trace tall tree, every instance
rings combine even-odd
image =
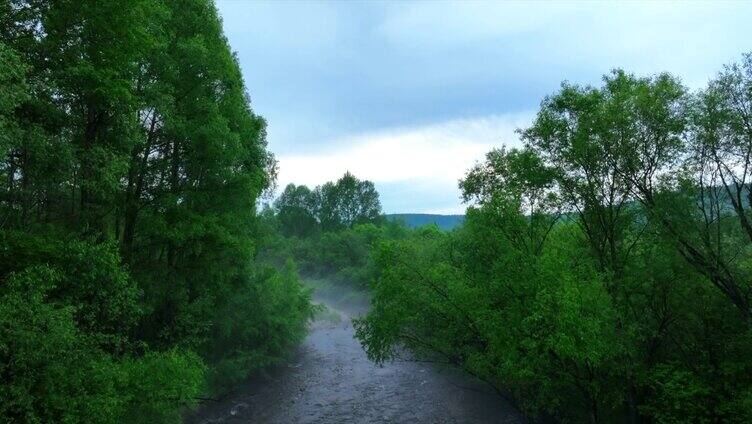
[[[335,183],[329,182],[317,188],[316,193],[319,199],[318,217],[323,229],[329,230],[340,228],[350,228],[357,223],[375,222],[379,219],[381,212],[379,197],[374,185],[371,181],[358,179],[348,172]]]
[[[296,186],[293,184],[289,184],[275,201],[274,206],[281,228],[282,234],[302,237],[310,235],[316,231],[318,227],[316,216],[318,208],[318,198],[314,192],[304,185]]]
[[[301,339],[311,309],[293,269],[280,273],[256,263],[255,200],[272,183],[274,160],[266,148],[264,120],[252,112],[236,57],[230,50],[215,7],[210,0],[130,1],[0,0],[0,295],[9,306],[0,310],[0,373],[13,376],[0,390],[13,396],[0,406],[0,420],[26,422],[160,422],[179,421],[182,408],[192,405],[210,382],[213,390],[279,358],[287,347]],[[17,356],[29,356],[29,362],[17,363]],[[64,369],[71,369],[70,380],[65,380]],[[78,384],[91,379],[93,387]]]

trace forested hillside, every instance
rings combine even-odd
[[[372,359],[381,362],[406,356],[410,359],[453,365],[479,378],[522,407],[531,418],[568,422],[746,423],[752,421],[752,198],[749,187],[752,170],[752,55],[745,55],[741,63],[728,66],[704,89],[693,93],[668,73],[643,78],[618,70],[604,76],[601,86],[562,85],[560,90],[544,99],[532,125],[520,131],[524,147],[492,150],[459,184],[469,206],[464,226],[451,233],[417,233],[404,240],[381,243],[375,254],[376,279],[371,314],[356,323],[358,336]]]
[[[397,213],[395,214],[386,214],[385,218],[396,221],[402,222],[409,227],[416,228],[428,225],[434,225],[443,230],[451,230],[463,223],[464,219],[464,215],[452,215],[430,214],[408,213]]]
[[[252,112],[236,59],[229,48],[213,3],[207,0],[133,1],[7,1],[0,2],[0,376],[0,422],[179,422],[181,410],[223,390],[252,372],[279,359],[302,338],[311,312],[306,291],[302,289],[292,267],[279,272],[254,259],[258,248],[256,199],[273,182],[275,161],[266,148],[264,120]]]

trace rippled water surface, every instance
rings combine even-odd
[[[522,416],[510,405],[483,386],[449,370],[439,370],[429,365],[409,362],[395,362],[379,367],[368,360],[354,334],[349,315],[344,309],[329,306],[331,312],[313,324],[310,334],[296,356],[286,365],[270,370],[266,376],[257,377],[228,398],[205,407],[187,421],[192,424],[209,423],[510,423],[524,422]]]

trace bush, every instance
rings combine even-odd
[[[0,374],[8,377],[0,388],[0,418],[6,422],[46,423],[50,422],[69,423],[93,422],[104,423],[128,423],[180,422],[180,413],[184,408],[196,406],[196,397],[202,393],[205,370],[201,360],[193,353],[183,352],[148,353],[144,356],[116,358],[99,348],[96,338],[78,329],[75,322],[75,307],[62,307],[48,299],[49,294],[54,291],[61,280],[60,273],[48,267],[38,266],[10,276],[3,283],[3,293],[0,297]]]
[[[256,371],[284,359],[291,348],[301,342],[306,335],[307,323],[313,316],[313,308],[310,302],[310,291],[303,287],[293,263],[289,261],[281,271],[259,265],[260,270],[250,275],[248,279],[219,311],[210,342],[202,348],[213,365],[210,384],[214,392],[226,390]]]
[[[536,256],[508,239],[513,230],[501,231],[490,210],[470,210],[464,227],[447,234],[422,230],[405,239],[380,243],[374,255],[377,279],[372,287],[372,308],[368,316],[356,321],[356,334],[371,359],[381,362],[407,355],[411,359],[435,361],[453,365],[491,385],[504,395],[510,394],[531,417],[552,416],[566,422],[622,421],[629,413],[630,396],[642,416],[661,423],[710,421],[745,422],[749,409],[748,397],[752,362],[744,353],[752,349],[752,334],[721,295],[682,263],[682,258],[659,238],[646,237],[634,249],[628,273],[619,280],[600,270],[577,225],[560,222],[548,236],[545,248]],[[687,283],[677,286],[677,279]]]
[[[150,352],[139,358],[127,358],[116,365],[119,374],[118,393],[124,405],[123,416],[119,418],[119,422],[136,423],[182,423],[182,413],[185,408],[195,408],[198,402],[198,397],[206,392],[205,382],[207,369],[201,358],[193,352],[174,349],[166,352]]]
[[[99,350],[93,340],[76,328],[74,320],[75,309],[71,307],[57,307],[47,301],[47,296],[61,279],[59,273],[47,267],[36,267],[8,277],[3,283],[3,293],[0,299],[0,375],[7,376],[1,388],[0,417],[7,422],[45,423],[50,422],[70,423],[83,422],[118,422],[123,406],[116,390],[117,373],[108,356]]]
[[[96,336],[97,340],[109,349],[124,350],[123,344],[141,316],[140,291],[122,265],[116,244],[94,244],[67,238],[53,232],[42,232],[38,234],[24,232],[2,231],[0,235],[0,275],[23,271],[38,264],[45,264],[55,271],[57,278],[53,288],[44,294],[48,301],[71,307],[76,324],[84,331]]]

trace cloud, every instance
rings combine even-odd
[[[463,58],[475,58],[471,63],[478,67],[478,58],[482,58],[482,68],[515,68],[516,64],[534,75],[536,66],[542,69],[555,69],[555,79],[592,79],[594,68],[596,77],[614,67],[624,67],[639,74],[666,71],[678,74],[692,87],[700,86],[725,63],[737,59],[741,50],[749,48],[745,41],[750,35],[749,20],[752,14],[749,2],[741,1],[712,2],[708,1],[683,2],[679,1],[583,2],[455,2],[411,2],[390,13],[378,27],[376,32],[395,47],[435,57],[453,56],[454,62],[467,63]],[[525,75],[515,75],[519,79],[525,79]],[[468,70],[459,68],[464,76]]]
[[[747,1],[526,2],[298,2],[218,0],[226,34],[239,59],[255,111],[267,119],[269,148],[281,159],[281,183],[292,182],[314,185],[339,177],[346,169],[376,182],[387,210],[412,211],[444,210],[458,207],[456,180],[491,147],[517,140],[511,129],[522,124],[512,121],[537,107],[544,96],[558,91],[561,80],[582,84],[601,85],[601,76],[617,66],[644,76],[668,70],[693,88],[700,88],[725,64],[739,59],[752,35],[752,8]]]
[[[313,186],[337,179],[348,170],[360,178],[371,180],[381,189],[386,212],[402,211],[418,197],[438,200],[431,203],[421,202],[413,203],[414,207],[422,207],[421,212],[441,210],[461,211],[457,182],[473,164],[482,159],[486,152],[503,144],[519,145],[516,129],[528,125],[533,118],[531,112],[452,120],[436,124],[410,128],[399,128],[347,137],[333,142],[338,146],[347,146],[332,152],[302,155],[283,155],[279,157],[279,186],[283,187],[289,183],[302,184]]]
[[[572,6],[561,3],[547,3],[513,2],[502,3],[492,2],[420,2],[403,4],[386,17],[376,29],[376,33],[393,43],[405,46],[425,48],[431,46],[439,48],[467,44],[489,39],[496,39],[507,36],[530,32],[550,25],[554,19],[570,12]]]

